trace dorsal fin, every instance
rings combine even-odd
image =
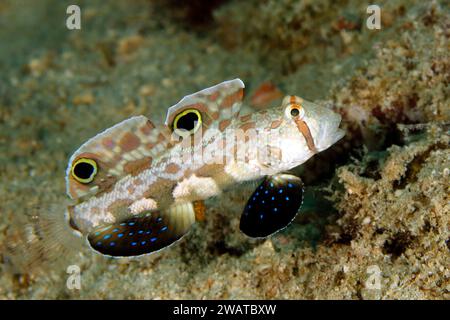
[[[187,109],[195,109],[202,113],[202,122],[205,127],[204,131],[212,127],[217,128],[222,131],[229,125],[232,119],[238,116],[242,104],[244,84],[239,78],[233,80],[229,80],[184,97],[176,104],[168,109],[166,117],[165,124],[171,129],[173,129],[173,123],[176,116]]]
[[[149,119],[144,116],[136,116],[121,122],[90,139],[81,146],[70,158],[66,173],[66,183],[67,193],[71,198],[76,199],[88,195],[93,195],[103,190],[107,189],[116,181],[129,174],[135,174],[142,170],[151,166],[153,159],[157,157],[162,153],[166,151],[170,144],[170,131],[164,126],[156,127]],[[95,171],[93,179],[89,182],[77,180],[74,176],[74,166],[81,159],[89,159],[95,161],[97,167]]]

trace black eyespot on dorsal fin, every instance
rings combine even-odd
[[[280,173],[266,178],[256,189],[250,197],[244,209],[240,222],[240,228],[242,232],[248,236],[256,238],[266,237],[284,228],[291,223],[297,214],[303,202],[303,183],[300,178],[289,174]]]

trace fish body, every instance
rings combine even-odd
[[[70,225],[82,235],[86,236],[92,248],[100,253],[113,256],[131,256],[149,253],[162,249],[182,237],[205,209],[202,200],[216,196],[241,182],[265,179],[259,187],[272,201],[269,207],[264,206],[265,201],[256,191],[245,207],[241,222],[241,230],[250,236],[266,236],[286,226],[295,216],[301,204],[302,184],[294,178],[282,173],[303,163],[316,153],[326,149],[343,137],[344,133],[339,127],[341,118],[335,112],[295,96],[286,96],[280,106],[240,116],[244,85],[240,79],[233,79],[187,96],[168,110],[165,123],[157,126],[145,116],[132,117],[118,124],[87,141],[70,157],[66,177],[67,193],[76,203],[68,208],[67,214]],[[265,215],[261,213],[265,208],[277,214],[265,220],[274,222],[258,229],[258,224],[247,222],[257,217],[262,221]],[[281,199],[290,203],[280,207],[280,213],[276,204]],[[252,206],[252,199],[261,199],[258,206]],[[279,199],[280,190],[286,193]],[[258,207],[258,212],[253,211],[252,207]],[[272,231],[270,225],[277,225]]]

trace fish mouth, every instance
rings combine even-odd
[[[335,143],[345,136],[345,131],[339,127],[341,120],[341,115],[337,113],[333,112],[327,116],[326,120],[321,122],[318,133],[316,139],[316,147],[319,152],[328,148]]]

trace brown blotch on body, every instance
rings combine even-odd
[[[279,127],[281,125],[282,121],[283,120],[276,120],[272,122],[270,127],[271,129],[275,129]]]
[[[177,173],[181,168],[176,164],[174,163],[170,163],[166,166],[165,171],[166,173],[173,174]]]
[[[141,132],[146,135],[150,135],[150,134],[155,127],[153,123],[149,120],[148,120],[145,125],[140,128]]]
[[[224,170],[224,165],[222,164],[206,164],[204,165],[195,171],[195,175],[199,177],[211,177],[215,175],[216,175]]]
[[[114,185],[117,181],[117,178],[113,176],[108,176],[98,179],[98,183],[97,184],[99,188],[99,190],[98,194],[99,194],[110,191],[112,190]]]
[[[106,148],[112,150],[115,146],[115,142],[112,138],[108,137],[102,140],[102,145]]]
[[[134,150],[139,147],[140,143],[141,143],[139,138],[134,134],[130,132],[128,132],[120,139],[119,144],[120,148],[121,147],[122,152],[128,152]]]
[[[219,117],[219,112],[214,112],[211,114],[211,118],[214,120],[217,120]]]
[[[150,157],[147,157],[140,159],[126,163],[124,166],[124,172],[133,176],[135,176],[142,172],[143,170],[148,169],[151,167],[152,162],[152,158]]]
[[[253,114],[248,114],[240,117],[240,121],[245,122],[249,121],[251,119],[252,115]]]
[[[168,206],[173,203],[173,198],[172,193],[173,189],[176,184],[174,180],[162,178],[158,178],[153,184],[151,184],[147,190],[143,192],[142,197],[154,199],[160,207]]]
[[[213,102],[216,101],[219,96],[219,92],[212,92],[214,93],[210,94],[208,98],[209,98],[209,100]]]
[[[242,100],[243,94],[243,89],[239,89],[238,91],[229,95],[225,97],[224,98],[220,106],[222,108],[229,108],[233,106],[233,104],[237,102]]]
[[[230,124],[231,122],[231,120],[227,119],[220,121],[219,126],[219,130],[223,132]]]
[[[245,132],[246,131],[250,129],[254,129],[255,127],[255,122],[250,122],[242,124],[239,128]]]

